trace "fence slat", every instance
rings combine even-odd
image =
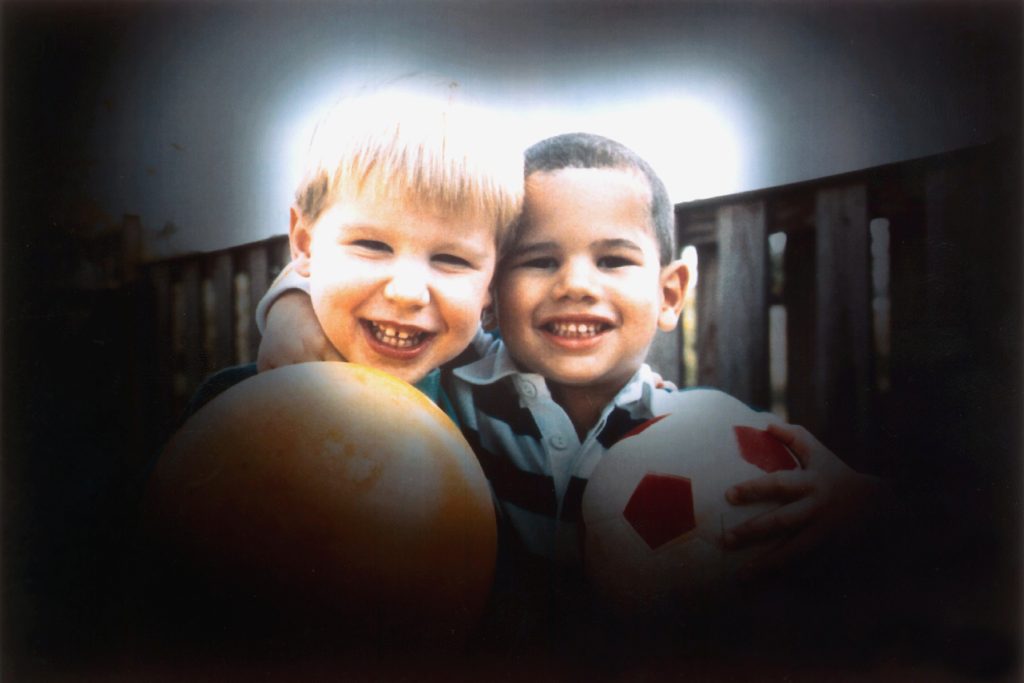
[[[139,266],[142,260],[142,229],[140,216],[131,214],[125,214],[122,219],[121,234],[121,266],[120,281],[124,283],[132,281],[136,278]]]
[[[890,236],[890,352],[889,373],[890,391],[896,402],[906,408],[918,411],[907,403],[912,400],[916,405],[926,398],[918,395],[919,381],[927,354],[923,352],[927,347],[931,334],[928,325],[927,230],[925,216],[919,202],[890,201],[883,207],[880,215],[888,219]],[[882,187],[885,194],[896,195],[901,188]]]
[[[798,231],[792,233],[788,231],[784,259],[784,303],[787,312],[786,337],[786,401],[787,417],[790,422],[803,425],[815,432],[816,408],[817,404],[814,381],[816,308],[815,299],[815,260],[816,241],[813,231]]]
[[[173,320],[173,300],[170,264],[165,262],[152,265],[149,270],[149,278],[152,285],[153,306],[154,310],[153,344],[155,351],[152,357],[154,365],[153,370],[152,390],[158,395],[149,403],[155,407],[154,422],[151,426],[154,434],[162,434],[173,418],[172,411],[175,404],[173,388],[173,362],[175,350],[173,336],[174,331]]]
[[[767,243],[764,202],[725,205],[717,211],[719,273],[714,316],[717,320],[718,386],[751,405],[766,408],[770,407],[770,389],[767,344]]]
[[[697,247],[699,278],[696,290],[696,335],[697,369],[696,376],[698,385],[707,386],[718,386],[717,365],[718,352],[717,343],[718,330],[716,312],[719,282],[718,250],[714,243],[706,243]]]
[[[826,444],[839,444],[850,453],[849,459],[863,459],[871,391],[871,373],[870,254],[866,188],[862,183],[848,186],[821,189],[816,194],[816,307],[815,377],[817,388],[815,403],[817,417],[814,422]]]
[[[249,276],[249,297],[250,309],[247,313],[249,358],[256,359],[260,338],[260,334],[256,324],[254,313],[255,307],[267,290],[269,283],[269,270],[267,248],[265,244],[261,243],[250,248],[246,252],[246,266]]]
[[[206,371],[205,352],[202,326],[203,312],[201,293],[202,285],[199,260],[189,260],[183,264],[181,276],[184,309],[181,313],[183,330],[182,336],[184,361],[183,366],[185,380],[184,395],[185,400],[195,391]]]
[[[946,359],[965,353],[968,343],[964,321],[972,318],[971,311],[986,305],[990,298],[988,291],[979,291],[970,296],[977,283],[969,275],[967,264],[985,261],[969,258],[973,252],[982,252],[980,244],[986,240],[978,236],[979,228],[987,227],[985,219],[987,213],[985,192],[979,188],[968,167],[946,165],[929,169],[925,177],[925,205],[927,230],[926,255],[928,318],[932,325],[933,351]]]
[[[211,271],[210,275],[212,284],[213,302],[213,325],[214,341],[211,351],[210,365],[212,369],[219,369],[234,364],[235,360],[234,345],[234,292],[233,279],[234,269],[232,252],[226,251],[215,254],[212,258]]]
[[[271,277],[276,277],[280,272],[284,265],[288,263],[291,259],[289,239],[281,239],[278,241],[273,241],[269,243],[270,253],[270,273]]]
[[[649,350],[646,362],[666,380],[673,382],[676,386],[681,386],[681,366],[682,340],[679,324],[672,332],[658,331]]]

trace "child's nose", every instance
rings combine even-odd
[[[594,268],[589,262],[573,261],[567,261],[563,266],[555,290],[556,298],[568,297],[574,299],[592,298],[596,296],[596,285]]]
[[[386,299],[400,305],[419,307],[426,306],[430,301],[430,295],[427,278],[421,269],[412,266],[396,264],[395,271],[390,279],[385,285],[383,292]]]

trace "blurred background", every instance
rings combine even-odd
[[[212,369],[251,359],[258,340],[249,311],[286,257],[287,216],[303,148],[316,116],[342,93],[413,76],[450,80],[468,97],[503,111],[510,126],[494,133],[528,143],[550,134],[581,129],[619,139],[653,163],[676,204],[681,243],[700,276],[681,332],[661,339],[651,360],[679,384],[714,385],[806,425],[854,464],[907,484],[926,552],[907,567],[934,611],[909,624],[940,623],[934,633],[898,641],[971,677],[1011,671],[1020,633],[1021,395],[1020,238],[1021,10],[1017,2],[396,2],[6,2],[0,5],[3,82],[3,666],[8,673],[105,670],[118,648],[120,564],[146,468],[198,380]],[[970,656],[949,662],[948,643]]]
[[[193,2],[5,4],[8,121],[21,131],[8,142],[10,152],[37,158],[52,191],[60,187],[61,206],[84,227],[101,228],[132,212],[142,218],[145,253],[150,257],[220,248],[284,232],[301,150],[314,118],[343,92],[419,73],[453,81],[470,97],[502,109],[515,121],[503,133],[527,142],[568,130],[598,131],[634,147],[663,174],[675,202],[790,183],[985,142],[1012,121],[1019,85],[1013,76],[1017,35],[1011,3],[829,3],[595,3],[364,2],[321,3]]]

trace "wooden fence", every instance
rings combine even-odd
[[[791,421],[803,424],[857,463],[870,468],[900,444],[929,430],[931,422],[957,413],[956,393],[993,369],[990,359],[1017,364],[1019,335],[1017,267],[1005,254],[1019,255],[1019,224],[1006,168],[1014,155],[993,145],[806,182],[678,205],[676,213],[680,246],[692,246],[697,251],[696,338],[662,334],[651,354],[652,365],[680,385],[689,374],[699,385],[719,387],[756,407],[780,411]],[[222,251],[150,263],[140,269],[149,295],[151,355],[141,372],[161,408],[156,424],[169,425],[204,375],[226,365],[254,360],[258,341],[252,309],[288,257],[287,239],[283,236]],[[696,367],[685,372],[683,347],[694,347]]]
[[[260,241],[209,253],[182,256],[167,260],[152,262],[142,267],[142,275],[151,304],[149,321],[150,372],[143,372],[150,380],[146,391],[158,398],[150,404],[157,406],[158,414],[151,416],[158,430],[166,430],[180,415],[188,399],[205,376],[227,366],[254,361],[260,339],[254,316],[255,306],[290,257],[287,236],[283,235]]]
[[[1015,417],[969,414],[1009,408],[1020,369],[1020,216],[1014,178],[1019,178],[1019,161],[1013,145],[991,145],[792,185],[677,205],[676,212],[680,244],[696,248],[699,280],[696,289],[696,384],[719,387],[758,408],[773,408],[806,427],[849,459],[868,469],[883,469],[895,450],[934,442],[943,422],[974,430],[980,422],[1004,429]],[[685,339],[661,341],[657,356],[669,373]]]

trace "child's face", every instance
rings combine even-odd
[[[525,369],[545,376],[550,383],[577,386],[599,386],[617,391],[641,366],[658,327],[673,329],[678,318],[686,282],[686,268],[677,262],[662,269],[649,211],[650,192],[642,177],[617,169],[568,169],[532,174],[527,180],[523,223],[514,246],[503,263],[497,284],[497,311],[500,330],[514,359]]]
[[[410,203],[357,196],[343,197],[310,225],[293,213],[292,244],[297,270],[309,277],[313,308],[329,340],[346,360],[378,368],[413,383],[466,348],[479,326],[482,309],[490,303],[489,286],[495,263],[495,230],[492,221],[474,216],[443,216]]]

